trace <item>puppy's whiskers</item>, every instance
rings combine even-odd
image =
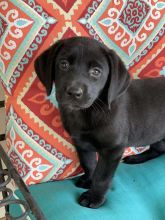
[[[96,104],[99,108],[101,112],[102,112],[105,119],[106,121],[108,119],[109,115],[109,111],[106,111],[104,107],[105,106],[106,106],[104,102],[99,98],[98,97],[95,103],[96,103]]]
[[[92,119],[92,123],[96,128],[98,124],[97,122],[99,121],[94,119],[96,118],[92,117],[93,121]],[[95,113],[96,112],[97,114],[98,109],[96,105],[95,106],[95,102],[92,106],[92,107]]]

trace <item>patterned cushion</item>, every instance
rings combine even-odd
[[[43,51],[59,39],[75,36],[88,36],[103,42],[111,48],[118,52],[127,66],[133,78],[156,77],[161,75],[165,75],[164,40],[164,30],[165,26],[164,22],[165,4],[161,1],[127,0],[123,1],[117,0],[67,0],[63,1],[55,0],[47,0],[43,1],[35,0],[4,0],[0,2],[0,76],[5,91],[6,97],[7,127],[6,135],[7,139],[8,153],[13,163],[19,172],[26,184],[32,184],[52,180],[57,180],[75,176],[82,172],[79,163],[75,149],[69,136],[63,128],[60,119],[57,103],[54,99],[55,87],[50,96],[46,97],[45,89],[36,76],[33,65],[36,57]],[[141,152],[143,148],[128,148],[126,155]]]

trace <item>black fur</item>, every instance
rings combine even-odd
[[[71,136],[76,146],[80,161],[85,173],[79,180],[76,185],[85,188],[89,188],[89,190],[81,195],[79,202],[82,206],[96,208],[103,204],[105,200],[105,195],[110,185],[115,172],[126,146],[141,146],[150,145],[150,149],[141,155],[125,158],[125,163],[139,163],[156,157],[165,152],[165,146],[164,142],[165,136],[165,78],[146,79],[138,80],[130,80],[130,76],[123,63],[116,53],[97,41],[83,37],[77,37],[59,41],[49,49],[39,56],[35,62],[35,69],[39,78],[46,88],[48,95],[50,94],[52,87],[53,81],[55,81],[56,87],[56,97],[59,103],[59,107],[64,126]],[[99,156],[98,163],[96,159],[96,151]]]

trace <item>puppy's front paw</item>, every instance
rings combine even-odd
[[[93,195],[90,190],[86,192],[85,192],[80,196],[79,201],[78,201],[81,206],[92,208],[97,208],[101,206],[105,201],[105,198],[101,196]]]
[[[88,189],[91,187],[91,183],[92,183],[91,179],[89,179],[85,178],[84,174],[83,176],[81,176],[78,180],[75,185],[78,187]]]

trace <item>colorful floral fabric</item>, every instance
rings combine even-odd
[[[69,136],[63,128],[60,118],[57,103],[54,98],[55,92],[55,87],[51,95],[47,98],[45,89],[36,76],[34,69],[34,60],[39,54],[59,39],[75,36],[86,36],[97,39],[116,51],[126,64],[133,78],[158,77],[165,74],[165,60],[164,56],[165,52],[164,45],[165,39],[164,35],[165,23],[165,5],[164,1],[146,0],[49,0],[42,1],[38,0],[2,0],[0,3],[0,75],[6,97],[7,128],[6,135],[7,139],[8,153],[13,163],[24,180],[26,184],[32,184],[52,180],[57,180],[72,177],[79,174],[81,170],[75,149]],[[128,148],[126,152],[127,155],[141,152],[144,148]]]

